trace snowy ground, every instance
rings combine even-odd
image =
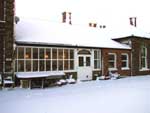
[[[0,91],[0,113],[150,113],[150,76],[142,76],[138,77],[130,77],[117,80],[95,81],[85,82],[79,83],[72,85],[68,85],[60,87],[56,87],[44,89],[35,89],[31,90],[27,89],[21,89],[17,88],[12,90],[4,90]]]

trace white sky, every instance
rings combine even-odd
[[[150,17],[149,10],[150,12],[149,0],[16,0],[16,15],[21,17],[32,18],[37,18],[49,20],[53,22],[61,22],[61,14],[63,11],[67,11],[72,12],[72,23],[75,24],[87,24],[90,22],[96,22],[103,25],[104,24],[108,27],[114,26],[118,26],[126,24],[129,24],[129,17],[137,17],[137,24],[138,28],[140,28],[146,31],[150,32]]]

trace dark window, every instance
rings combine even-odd
[[[42,48],[40,48],[40,59],[44,59],[44,49]]]
[[[18,59],[24,59],[24,48],[18,48]]]
[[[84,66],[84,58],[83,57],[79,57],[79,64],[80,68],[82,66]]]
[[[33,71],[38,71],[38,60],[33,60]]]
[[[38,59],[38,48],[33,48],[33,59]]]
[[[57,59],[57,49],[52,49],[52,59]]]
[[[86,57],[86,66],[90,66],[91,65],[90,61],[91,63],[90,57]]]

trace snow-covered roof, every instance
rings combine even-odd
[[[132,26],[127,24],[128,25],[124,25],[119,27],[113,28],[113,33],[112,37],[113,39],[116,38],[114,39],[127,37],[134,36],[140,38],[146,38],[150,39],[150,33],[145,32],[141,29],[140,29],[137,27]]]
[[[60,45],[58,44],[77,46],[92,47],[113,48],[126,49],[130,49],[130,47],[126,45],[124,45],[112,40],[108,31],[103,29],[98,29],[92,28],[85,26],[74,25],[70,25],[62,23],[54,23],[47,21],[40,20],[34,19],[20,19],[20,23],[19,21],[17,25],[16,23],[16,42],[35,43],[46,43]]]
[[[23,79],[30,78],[39,78],[46,77],[57,76],[61,76],[65,75],[65,73],[60,71],[61,72],[17,72],[16,74],[17,78]]]

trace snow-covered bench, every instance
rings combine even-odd
[[[60,86],[68,84],[75,84],[76,82],[76,81],[72,76],[71,74],[68,79],[61,79],[55,83]]]

